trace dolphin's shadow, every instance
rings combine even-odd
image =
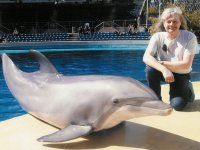
[[[126,121],[126,122],[108,130],[94,133],[85,137],[85,140],[77,141],[69,141],[65,143],[44,144],[44,146],[60,149],[96,149],[105,148],[111,146],[117,146],[125,148],[125,147],[132,148],[139,148],[153,150],[196,150],[200,149],[200,142],[195,141],[175,134],[171,133],[158,129],[143,125],[131,122]]]
[[[200,99],[196,99],[196,100],[193,101],[195,102],[189,103],[188,104],[185,108],[184,111],[187,112],[193,112],[200,111]]]

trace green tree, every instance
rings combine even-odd
[[[172,7],[176,7],[176,6],[181,8],[183,12],[183,14],[185,17],[187,21],[188,26],[188,30],[192,30],[194,32],[200,31],[200,11],[199,9],[193,10],[191,12],[191,10],[187,8],[185,3],[176,3],[174,4],[170,2],[165,3],[164,2],[161,8],[161,12],[165,9],[163,8]],[[155,16],[156,12],[155,14],[156,10],[158,13],[158,8],[153,7],[151,8],[150,6],[149,11],[150,9],[149,14],[149,21],[150,21],[152,25],[151,29],[152,33],[156,32],[155,28],[157,23],[159,20],[158,21],[158,16]]]

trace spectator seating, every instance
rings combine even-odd
[[[67,33],[34,33],[30,34],[20,34],[16,35],[10,34],[5,34],[0,38],[6,39],[7,42],[36,42],[53,41],[67,41],[69,38],[69,34]]]
[[[72,39],[69,33],[32,33],[30,34],[20,34],[16,35],[12,34],[5,34],[1,36],[1,39],[6,39],[6,42],[36,42],[55,41],[68,41],[72,40]],[[111,40],[148,40],[150,35],[149,34],[148,32],[141,32],[129,34],[130,33],[108,32],[94,32],[96,33],[80,34],[79,34],[78,38],[74,40],[85,41],[94,41]]]
[[[98,40],[148,40],[150,35],[149,34],[148,32],[140,32],[131,34],[127,33],[120,33],[104,32],[95,32],[97,33],[85,34],[80,34],[80,40],[86,41],[95,40],[95,41]]]

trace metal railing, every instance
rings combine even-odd
[[[3,33],[10,33],[10,30],[6,27],[0,24],[0,31]]]
[[[111,27],[117,30],[120,28],[124,27],[124,28],[128,27],[129,24],[134,24],[135,20],[118,20],[106,21],[102,21],[98,20],[100,21],[70,21],[52,22],[33,22],[35,23],[29,22],[21,23],[16,25],[15,23],[8,23],[0,24],[0,33],[7,33],[5,34],[12,33],[16,27],[19,31],[19,33],[40,33],[57,32],[78,33],[78,29],[80,26],[84,27],[85,23],[89,23],[91,28],[95,28],[93,29],[97,32],[101,29],[105,27]]]

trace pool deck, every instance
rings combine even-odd
[[[196,96],[196,100],[188,105],[184,112],[173,111],[171,115],[167,116],[154,116],[137,118],[129,120],[122,124],[118,126],[111,129],[90,135],[85,137],[65,142],[59,143],[41,143],[36,141],[36,139],[42,136],[53,132],[57,130],[57,129],[44,123],[40,121],[28,114],[8,120],[0,122],[0,144],[2,150],[42,150],[81,149],[105,149],[109,150],[113,149],[118,150],[129,150],[127,149],[136,150],[200,150],[200,82],[193,82],[195,92]],[[162,85],[162,91],[165,102],[168,98],[168,85]]]
[[[5,47],[12,46],[16,46],[21,45],[19,46],[29,45],[27,46],[32,45],[60,45],[73,44],[71,45],[78,44],[82,45],[93,44],[148,44],[149,40],[106,40],[100,41],[102,40],[93,41],[95,40],[89,41],[81,41],[76,40],[72,41],[54,41],[38,42],[12,42],[4,43],[0,43],[1,46]]]

